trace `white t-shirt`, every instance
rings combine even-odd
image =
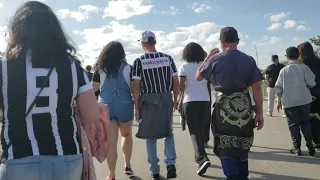
[[[209,94],[207,86],[207,80],[197,81],[196,78],[196,72],[199,67],[202,63],[202,62],[197,63],[195,62],[188,63],[188,62],[182,64],[179,69],[178,75],[186,78],[185,88],[184,93],[184,98],[183,103],[185,103],[193,101],[208,101],[209,103],[210,99]]]

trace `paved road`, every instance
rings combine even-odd
[[[256,132],[255,137],[254,146],[250,155],[249,167],[250,171],[250,179],[286,180],[320,180],[320,152],[314,157],[309,157],[305,149],[303,153],[305,156],[296,157],[288,153],[291,146],[291,141],[286,121],[287,120],[280,118],[281,114],[275,114],[276,117],[269,117],[265,116],[265,126],[263,130]],[[207,149],[212,164],[211,168],[207,171],[206,177],[200,177],[196,175],[196,166],[193,160],[194,158],[192,145],[187,131],[182,131],[179,122],[179,116],[175,115],[174,120],[174,128],[177,156],[177,162],[178,180],[196,180],[215,179],[220,180],[224,178],[220,163],[217,157],[213,154],[212,149]],[[132,161],[132,165],[136,175],[136,177],[131,177],[131,179],[142,180],[149,179],[149,166],[146,160],[147,159],[146,152],[145,141],[140,139],[134,138],[134,147]],[[117,168],[117,180],[126,180],[130,178],[123,175],[123,160],[120,147],[118,149],[119,156]],[[107,166],[106,163],[96,163],[96,169],[98,177],[98,180],[105,180],[108,174]],[[163,150],[163,142],[161,139],[158,143],[158,155],[160,160],[161,172],[164,176],[166,172],[165,169]],[[136,124],[133,129],[134,135],[137,130]]]

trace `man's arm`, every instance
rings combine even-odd
[[[281,103],[281,100],[283,92],[283,71],[281,70],[279,74],[278,78],[275,85],[275,92],[277,99],[278,103]]]
[[[253,99],[257,109],[256,113],[259,114],[263,114],[263,100],[261,86],[261,82],[257,82],[253,84],[252,83],[252,87]]]
[[[140,103],[140,88],[141,90],[140,84],[140,80],[133,80],[132,85],[132,91],[134,100],[134,104],[136,109],[139,109]]]
[[[209,80],[210,76],[212,73],[214,63],[213,62],[213,58],[212,56],[219,53],[220,52],[218,48],[213,48],[203,62],[197,70],[196,73],[196,80],[198,81],[202,81],[204,79]]]
[[[132,70],[132,92],[134,100],[135,110],[135,116],[136,120],[140,120],[140,105],[141,87],[141,78],[142,68],[141,61],[138,59],[137,58],[134,62]]]
[[[173,91],[174,99],[173,97],[174,109],[178,108],[175,106],[177,106],[178,98],[180,91],[179,82],[178,75],[178,71],[175,64],[174,60],[170,57],[171,65],[170,64],[172,76],[173,82]]]

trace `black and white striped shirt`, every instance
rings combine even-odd
[[[87,76],[80,64],[75,61],[71,64],[67,58],[66,62],[56,64],[49,79],[47,86],[45,86],[38,99],[35,105],[27,117],[25,115],[27,110],[42,86],[50,67],[44,67],[44,65],[36,65],[30,61],[31,57],[27,56],[26,60],[10,60],[2,59],[0,65],[0,80],[2,86],[0,90],[0,104],[3,105],[3,123],[1,133],[1,143],[5,158],[9,159],[13,159],[39,155],[70,155],[82,153],[79,144],[79,139],[73,109],[73,103],[76,96],[92,88]]]
[[[172,77],[177,75],[177,70],[176,66],[172,57],[163,53],[159,52],[148,52],[136,59],[134,62],[132,73],[132,79],[141,81],[141,93],[155,93],[170,92],[173,90],[173,86]]]

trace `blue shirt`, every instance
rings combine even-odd
[[[208,80],[213,73],[214,79],[213,85],[216,90],[222,89],[226,90],[243,89],[247,88],[253,84],[261,81],[264,79],[253,58],[238,50],[228,50],[212,56],[207,60],[200,71],[200,75],[204,78]]]

